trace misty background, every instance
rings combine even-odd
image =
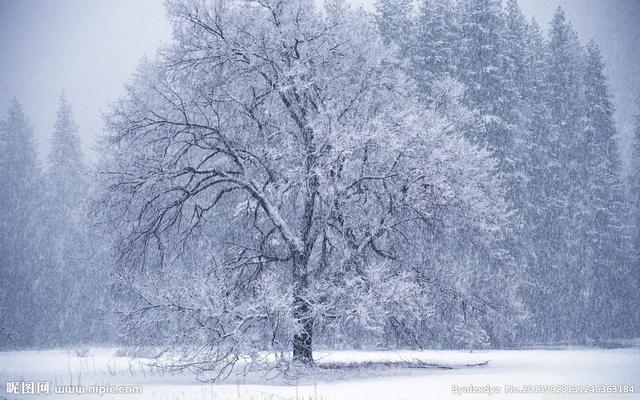
[[[143,57],[153,57],[159,46],[171,40],[171,28],[161,0],[130,1],[126,0],[26,0],[18,1],[0,0],[0,108],[5,110],[13,96],[19,100],[33,123],[41,160],[44,164],[50,146],[49,139],[54,124],[59,96],[64,90],[73,108],[76,121],[79,126],[84,154],[92,161],[95,157],[95,140],[103,128],[102,113],[107,110],[108,105],[122,95],[124,86]],[[630,164],[633,117],[637,97],[640,93],[640,0],[519,0],[520,7],[526,16],[535,18],[545,32],[557,7],[562,7],[584,44],[593,37],[601,47],[616,111],[616,120],[620,134],[620,146],[626,172]],[[373,10],[373,0],[351,0],[351,3]]]

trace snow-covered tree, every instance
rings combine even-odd
[[[640,97],[637,102],[633,135],[633,156],[631,164],[632,168],[631,175],[631,183],[629,191],[629,199],[628,203],[631,210],[631,225],[630,232],[631,254],[631,261],[630,270],[635,278],[631,280],[635,283],[636,287],[640,288],[640,275],[639,271],[640,265],[640,174]],[[636,291],[636,295],[632,297],[636,308],[640,305],[640,291]],[[636,317],[635,324],[635,332],[640,331],[640,317]]]
[[[507,133],[502,125],[511,122],[505,118],[511,106],[508,102],[508,98],[504,94],[511,89],[512,85],[506,78],[505,69],[505,25],[502,15],[501,3],[497,0],[467,0],[459,3],[457,22],[459,26],[458,74],[459,78],[467,87],[465,98],[470,107],[478,109],[483,118],[484,132],[480,131],[476,132],[480,139],[489,143],[497,152],[498,158],[503,157],[504,150],[510,148],[513,136]]]
[[[239,3],[220,1],[203,2],[172,1],[167,5],[174,25],[175,45],[165,49],[156,60],[142,65],[124,97],[108,116],[109,135],[105,138],[103,218],[117,233],[121,295],[129,300],[125,315],[133,328],[165,333],[153,340],[171,340],[176,344],[190,344],[180,366],[212,369],[263,349],[293,350],[293,360],[312,362],[313,329],[332,330],[349,324],[375,333],[390,325],[419,337],[415,329],[433,313],[428,269],[407,255],[432,245],[432,235],[445,228],[492,255],[494,241],[501,241],[507,212],[502,186],[489,152],[469,143],[456,130],[446,114],[420,105],[414,88],[365,16],[342,7],[339,12],[319,13],[310,1],[258,2]]]
[[[613,108],[608,91],[602,59],[598,46],[592,40],[586,47],[586,58],[584,76],[584,97],[585,107],[583,123],[584,128],[584,141],[581,158],[583,165],[583,181],[585,185],[581,199],[587,208],[583,211],[582,234],[584,243],[581,262],[583,271],[581,275],[584,282],[582,292],[588,306],[584,307],[585,314],[583,321],[591,322],[584,329],[584,334],[593,339],[606,337],[627,335],[631,332],[634,312],[630,301],[638,290],[633,281],[636,271],[632,272],[627,224],[625,220],[628,213],[624,192],[620,154],[616,140],[616,130],[614,122]]]
[[[514,198],[517,202],[522,224],[519,246],[519,253],[526,270],[522,287],[524,300],[530,313],[526,331],[522,335],[523,340],[541,340],[539,333],[542,329],[538,321],[545,316],[541,310],[550,303],[550,287],[547,281],[547,261],[551,256],[547,248],[549,239],[547,230],[550,219],[547,208],[552,202],[549,197],[548,181],[551,155],[554,151],[550,140],[551,128],[551,117],[549,109],[549,90],[547,78],[547,57],[548,48],[542,32],[535,21],[531,21],[526,34],[526,48],[525,55],[526,73],[521,88],[522,106],[521,121],[525,134],[517,142],[516,160],[520,173],[518,182],[520,191],[515,193]],[[537,327],[540,331],[530,328]]]
[[[525,275],[514,279],[531,313],[531,321],[520,326],[523,337],[541,340],[581,340],[598,339],[596,333],[613,336],[611,318],[630,320],[628,308],[632,302],[620,300],[631,297],[629,283],[629,251],[623,222],[625,214],[621,186],[618,150],[614,140],[615,128],[601,61],[595,44],[589,44],[585,52],[561,9],[556,12],[547,41],[535,22],[526,22],[515,0],[509,0],[502,9],[499,1],[465,0],[457,2],[454,13],[445,1],[425,1],[420,4],[415,23],[407,72],[418,81],[422,101],[440,109],[439,98],[439,77],[453,76],[462,83],[467,114],[466,118],[454,117],[455,121],[469,120],[469,111],[475,113],[475,122],[457,126],[473,141],[489,146],[497,156],[499,173],[504,177],[507,199],[514,211],[510,219],[511,234],[508,240],[498,246],[506,251],[500,263],[511,262]],[[448,244],[441,243],[441,249],[454,248],[465,239],[448,237]],[[474,262],[485,267],[491,260],[479,258]],[[628,316],[611,317],[617,311]],[[453,55],[444,63],[450,50]]]
[[[100,340],[103,319],[98,311],[99,305],[105,298],[105,274],[101,272],[102,248],[88,219],[88,201],[91,197],[89,172],[83,161],[78,128],[74,121],[72,110],[66,97],[62,94],[51,142],[51,150],[48,157],[48,170],[45,176],[43,214],[40,228],[40,249],[41,257],[39,273],[34,278],[34,299],[36,306],[33,314],[38,323],[34,334],[36,342],[41,344],[56,345]]]
[[[541,161],[543,169],[539,171],[545,178],[542,189],[538,227],[538,249],[535,269],[537,286],[541,296],[536,299],[534,314],[538,335],[545,340],[572,340],[576,333],[576,317],[572,310],[578,297],[579,288],[576,279],[578,275],[579,231],[580,222],[575,219],[581,190],[578,174],[581,168],[576,156],[582,140],[581,125],[582,102],[581,93],[581,77],[582,51],[572,27],[566,20],[562,10],[558,9],[551,23],[545,68],[547,85],[546,100],[549,112],[549,125],[542,144]],[[552,296],[556,299],[552,302],[545,300]]]
[[[78,195],[86,192],[85,183],[87,178],[80,144],[78,125],[74,122],[71,107],[64,93],[60,98],[58,110],[51,143],[51,149],[48,157],[50,181],[57,180],[58,185],[56,194],[64,197],[57,206],[64,207],[73,207],[84,200]]]
[[[40,205],[40,172],[34,140],[32,126],[19,103],[15,99],[10,103],[7,115],[0,123],[0,216],[0,291],[0,345],[15,346],[24,346],[32,344],[34,319],[30,317],[33,304],[32,299],[33,277],[38,267],[38,255],[36,248],[35,234]]]
[[[433,96],[433,86],[436,81],[455,76],[456,68],[455,58],[457,45],[458,47],[455,25],[455,16],[453,4],[450,0],[425,0],[420,5],[416,19],[414,37],[412,41],[412,60],[410,70],[417,82],[420,90],[428,97]]]
[[[637,110],[635,116],[635,121],[633,135],[633,153],[631,179],[632,179],[631,198],[631,202],[635,215],[633,237],[634,243],[640,243],[640,97],[637,103]]]
[[[402,58],[409,57],[414,50],[413,35],[414,26],[413,15],[414,4],[412,0],[377,0],[374,2],[376,10],[375,20],[379,30],[381,38],[386,45],[396,46]]]

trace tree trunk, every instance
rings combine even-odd
[[[293,361],[308,365],[313,364],[312,340],[313,330],[313,318],[306,317],[301,322],[301,330],[293,336]]]
[[[294,263],[293,267],[294,287],[294,293],[293,312],[294,318],[300,323],[300,330],[293,335],[293,361],[308,365],[313,363],[312,343],[313,329],[313,320],[312,311],[305,298],[304,294],[308,286],[308,278],[306,272],[306,257],[300,253],[293,256]]]

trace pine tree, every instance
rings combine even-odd
[[[424,0],[420,6],[416,21],[416,27],[413,40],[413,58],[409,69],[416,80],[420,90],[428,99],[431,98],[434,81],[444,79],[455,74],[455,50],[457,46],[453,7],[451,0]]]
[[[635,294],[632,298],[632,302],[636,311],[640,306],[640,97],[637,102],[633,135],[633,156],[631,164],[632,170],[630,176],[631,181],[628,204],[631,211],[630,235],[631,259],[629,269],[633,277],[631,280],[636,288]],[[640,331],[640,317],[637,313],[633,322],[635,337]]]
[[[538,266],[546,241],[545,209],[548,200],[545,194],[548,172],[549,148],[548,135],[550,123],[550,116],[547,104],[548,83],[546,79],[547,69],[547,48],[544,36],[535,20],[527,23],[515,0],[507,1],[504,15],[506,44],[504,73],[506,82],[512,85],[504,93],[512,107],[505,117],[510,121],[510,126],[514,131],[513,147],[510,154],[511,162],[510,198],[515,210],[512,225],[514,236],[511,248],[514,257],[521,270],[520,294],[524,300],[526,311],[531,318],[519,324],[518,340],[532,339],[532,328],[536,325],[538,305],[549,301],[543,285],[544,279]]]
[[[39,287],[36,298],[41,322],[37,331],[37,339],[42,343],[61,345],[95,339],[99,331],[101,317],[98,311],[98,303],[104,299],[104,286],[100,284],[103,277],[98,267],[101,253],[99,243],[87,218],[89,192],[88,171],[83,162],[78,128],[74,121],[71,107],[64,94],[60,98],[59,107],[52,137],[48,172],[46,176],[46,212],[44,228],[45,232],[46,254],[40,279],[42,283]]]
[[[635,214],[632,232],[632,241],[636,246],[636,252],[640,252],[640,230],[640,97],[637,103],[637,109],[635,117],[635,122],[633,134],[634,143],[633,152],[631,177],[632,181],[630,193],[631,201],[631,206]]]
[[[462,2],[459,6],[457,21],[460,27],[460,35],[458,55],[459,59],[458,72],[459,79],[467,86],[465,96],[468,104],[477,109],[489,120],[502,117],[507,108],[506,99],[500,96],[507,87],[503,73],[504,61],[504,24],[500,2],[496,0],[470,0]],[[504,143],[505,139],[487,132],[487,142],[498,150]]]
[[[413,24],[413,0],[375,0],[376,15],[375,17],[379,32],[385,44],[397,46],[400,58],[405,59],[410,56],[412,50]]]
[[[541,223],[546,227],[541,243],[538,267],[546,296],[554,295],[557,301],[539,303],[537,322],[543,335],[549,340],[558,341],[574,340],[578,334],[577,317],[574,312],[581,290],[576,280],[580,272],[579,262],[581,247],[579,229],[574,228],[582,223],[579,212],[583,193],[582,169],[580,165],[580,158],[582,143],[582,119],[584,103],[581,90],[582,50],[572,27],[566,20],[562,9],[558,9],[551,23],[550,35],[547,57],[548,107],[550,112],[550,122],[547,147],[545,196],[546,204]]]
[[[515,196],[520,205],[519,212],[522,218],[523,232],[519,245],[523,263],[526,269],[523,290],[525,300],[530,317],[528,323],[528,329],[524,333],[523,340],[540,340],[545,338],[543,334],[546,308],[549,303],[552,287],[548,285],[549,264],[554,253],[549,250],[548,224],[553,221],[548,205],[553,203],[548,189],[553,147],[550,140],[551,117],[548,102],[549,88],[547,78],[548,47],[543,34],[534,19],[528,26],[526,37],[525,61],[526,71],[521,90],[523,101],[522,121],[526,134],[517,144],[517,159],[522,168],[522,192]]]
[[[524,94],[529,94],[531,88],[530,84],[531,76],[531,61],[528,55],[528,37],[530,28],[527,23],[522,13],[516,0],[508,0],[505,7],[504,16],[505,22],[504,37],[505,47],[504,51],[505,55],[505,65],[504,67],[506,79],[514,85],[508,93],[508,101],[514,110],[520,110]],[[522,118],[521,114],[515,117]]]
[[[7,116],[0,124],[0,201],[0,276],[0,344],[12,346],[25,346],[33,343],[33,327],[36,322],[32,315],[33,307],[32,296],[34,284],[33,278],[38,269],[38,253],[36,233],[40,206],[40,170],[33,135],[33,129],[20,104],[14,99],[10,104]]]
[[[528,133],[523,120],[523,103],[517,80],[525,81],[524,70],[521,66],[525,64],[526,25],[515,2],[510,3],[506,15],[502,10],[500,1],[490,0],[468,0],[458,4],[456,22],[458,26],[457,54],[458,64],[456,69],[457,77],[466,85],[465,99],[466,105],[477,112],[477,124],[466,133],[471,139],[491,149],[496,157],[501,175],[505,178],[508,201],[512,209],[510,235],[501,245],[504,251],[501,262],[514,279],[510,286],[518,291],[525,263],[521,245],[525,236],[522,211],[522,204],[525,196],[523,186],[526,180],[522,155],[526,151],[525,144],[528,139]],[[489,329],[492,343],[497,344],[513,326]],[[479,264],[494,263],[496,261],[479,257]]]
[[[586,49],[586,59],[584,75],[584,90],[585,110],[584,119],[583,174],[582,181],[585,182],[583,200],[585,207],[583,237],[584,243],[582,255],[583,276],[588,284],[583,289],[590,305],[584,308],[587,314],[583,320],[592,323],[583,329],[590,338],[599,339],[601,335],[608,336],[620,336],[630,331],[629,321],[634,318],[628,301],[633,297],[632,289],[629,285],[633,276],[630,270],[627,230],[623,222],[627,212],[622,181],[622,170],[619,150],[615,139],[616,131],[613,115],[614,111],[608,91],[601,54],[597,45],[591,40]]]
[[[64,203],[59,206],[75,207],[84,200],[76,194],[84,193],[86,176],[86,171],[83,163],[80,145],[79,131],[77,126],[73,119],[73,114],[65,94],[62,94],[60,101],[51,144],[52,144],[48,159],[49,161],[49,173],[50,181],[56,181],[57,185],[56,190],[58,195],[63,196]]]

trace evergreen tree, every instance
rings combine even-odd
[[[555,302],[544,301],[537,305],[537,321],[541,338],[554,341],[573,340],[577,334],[576,322],[578,318],[573,311],[579,298],[580,289],[576,280],[580,272],[579,259],[581,249],[579,227],[583,221],[578,217],[583,186],[579,156],[583,141],[581,129],[582,125],[583,105],[581,89],[582,51],[574,31],[566,19],[562,10],[558,9],[551,23],[547,60],[546,79],[549,86],[547,101],[550,113],[550,122],[546,152],[546,183],[544,187],[545,204],[541,223],[545,228],[540,239],[538,273],[545,298],[555,297]]]
[[[523,226],[519,246],[526,272],[522,289],[530,317],[523,338],[538,340],[545,338],[540,333],[544,327],[544,309],[549,302],[551,288],[548,284],[549,262],[553,254],[548,248],[548,223],[552,220],[548,206],[551,201],[549,194],[550,161],[553,148],[550,139],[551,118],[548,103],[547,59],[548,47],[543,34],[536,22],[532,21],[528,26],[526,34],[525,66],[525,79],[521,81],[522,85],[521,90],[523,100],[522,121],[526,133],[516,145],[517,162],[521,165],[521,192],[514,196],[518,204]]]
[[[582,321],[589,321],[583,332],[590,338],[598,339],[602,336],[617,336],[628,334],[631,329],[629,322],[633,319],[634,313],[629,303],[637,289],[629,285],[633,280],[633,275],[629,268],[630,264],[627,231],[623,221],[627,212],[622,181],[622,169],[619,150],[615,138],[616,132],[613,115],[614,111],[609,95],[600,50],[592,40],[586,48],[586,59],[584,75],[584,96],[585,112],[584,116],[583,175],[582,180],[585,184],[582,200],[587,209],[582,212],[584,219],[581,224],[584,244],[581,253],[582,277],[586,284],[582,289],[583,297],[587,298],[587,306],[583,308],[584,316]]]
[[[49,154],[49,181],[59,184],[55,187],[56,195],[60,195],[61,207],[76,208],[84,201],[79,194],[85,193],[86,179],[86,170],[83,163],[80,145],[79,130],[73,119],[73,113],[65,95],[61,95],[51,145],[51,150]]]
[[[567,341],[598,339],[597,333],[612,335],[630,331],[631,327],[611,322],[616,318],[628,319],[631,293],[633,279],[628,259],[629,247],[623,223],[625,212],[621,182],[619,153],[614,138],[613,110],[609,99],[600,56],[595,43],[583,48],[561,8],[554,15],[547,42],[535,21],[527,23],[515,0],[508,0],[503,10],[498,0],[465,0],[457,2],[454,12],[448,0],[424,0],[419,7],[412,38],[404,40],[412,44],[407,71],[414,77],[425,102],[440,107],[439,98],[443,93],[451,93],[452,83],[443,84],[451,75],[462,82],[465,105],[475,113],[474,123],[468,124],[463,129],[472,140],[491,149],[497,158],[499,169],[507,184],[507,198],[513,208],[510,238],[501,246],[506,252],[502,258],[512,265],[516,276],[524,269],[521,289],[535,329],[522,333],[534,340]],[[490,258],[474,256],[464,238],[442,234],[439,253],[429,256],[451,266],[454,253],[461,263],[491,264]],[[472,275],[478,268],[458,267],[469,270]]]
[[[548,122],[548,111],[543,100],[545,89],[544,66],[545,42],[543,36],[535,22],[527,23],[516,0],[508,0],[502,14],[504,21],[504,32],[502,36],[503,55],[501,72],[503,84],[496,95],[500,106],[499,115],[504,122],[503,131],[510,140],[505,142],[503,170],[508,180],[508,197],[513,208],[511,228],[513,233],[508,248],[516,266],[518,281],[518,295],[523,301],[523,311],[512,335],[516,337],[513,341],[520,340],[523,333],[529,333],[530,323],[522,316],[530,312],[527,295],[530,291],[529,273],[536,250],[532,244],[536,224],[531,212],[541,204],[536,187],[540,182],[540,178],[534,169],[543,166],[534,160],[543,158],[537,143],[542,138]]]
[[[41,283],[36,294],[38,305],[40,323],[36,338],[42,343],[61,345],[99,339],[102,319],[98,310],[98,303],[104,300],[104,274],[99,270],[101,247],[87,219],[89,192],[88,171],[83,162],[78,128],[74,121],[70,105],[63,93],[60,99],[49,155],[49,168],[46,178],[46,192],[47,210],[43,227],[45,232],[46,254],[39,279]]]
[[[399,50],[399,55],[402,60],[406,58],[412,53],[413,23],[413,0],[376,0],[374,4],[376,9],[376,21],[379,32],[385,44],[396,46]]]
[[[525,179],[521,157],[528,134],[522,120],[523,101],[516,80],[525,78],[521,67],[524,63],[524,53],[526,25],[515,2],[510,3],[507,15],[503,12],[500,1],[490,0],[468,0],[459,3],[456,21],[459,25],[457,74],[466,87],[465,97],[466,105],[477,112],[476,126],[468,130],[468,136],[473,140],[491,149],[496,157],[501,175],[505,178],[508,201],[512,209],[510,234],[501,245],[504,250],[502,262],[510,271],[513,281],[510,286],[519,289],[524,266],[521,244],[524,239],[522,216],[523,186]],[[510,327],[488,328],[493,344],[499,344],[505,333],[513,328],[513,324],[506,324]],[[479,257],[476,261],[481,264],[495,263],[495,260]]]
[[[640,252],[640,225],[640,97],[637,103],[637,111],[635,117],[635,124],[633,134],[634,143],[632,163],[632,174],[631,172],[632,186],[630,192],[631,202],[631,206],[635,213],[634,224],[634,229],[632,229],[632,242],[636,247],[636,252]]]
[[[502,157],[500,151],[507,146],[510,138],[495,133],[493,125],[500,125],[504,123],[504,117],[510,106],[503,95],[505,90],[510,90],[511,85],[507,82],[504,73],[505,58],[504,27],[500,2],[496,0],[468,0],[460,3],[457,18],[460,28],[458,76],[466,86],[465,98],[470,107],[478,109],[484,120],[486,126],[484,139],[498,152],[498,158]]]
[[[457,73],[459,78],[465,85],[465,99],[467,106],[479,113],[476,128],[468,131],[468,136],[473,140],[490,148],[497,158],[500,171],[506,177],[508,190],[508,199],[512,205],[516,205],[514,199],[517,190],[519,173],[516,169],[516,142],[523,134],[518,118],[521,110],[520,97],[514,81],[517,72],[517,65],[523,63],[523,54],[507,51],[510,47],[505,40],[509,31],[502,12],[500,0],[468,0],[459,3],[457,20],[460,26]],[[510,34],[515,37],[518,33],[515,26],[518,20],[512,23],[513,32]],[[520,37],[518,41],[523,42],[525,37]],[[515,14],[518,6],[513,4]]]
[[[0,210],[0,284],[0,344],[10,346],[27,346],[33,343],[33,327],[36,322],[32,316],[33,308],[32,296],[34,283],[33,278],[38,269],[38,253],[36,233],[40,205],[39,201],[40,173],[33,136],[33,129],[20,104],[14,99],[10,104],[7,116],[0,124]]]
[[[631,213],[630,241],[631,251],[631,260],[629,269],[633,275],[632,281],[636,286],[637,290],[633,299],[636,311],[640,306],[640,97],[637,103],[637,109],[635,117],[635,122],[633,134],[633,151],[631,179],[631,183],[629,193],[630,198],[628,202]],[[636,335],[640,332],[640,316],[636,314],[634,326],[634,331]]]
[[[508,0],[504,11],[505,27],[504,31],[505,57],[504,73],[507,80],[514,86],[507,89],[512,89],[507,93],[509,96],[508,101],[514,110],[521,111],[521,103],[524,99],[524,94],[530,94],[531,90],[531,67],[530,50],[528,41],[531,27],[527,23],[522,13],[516,0]],[[513,116],[518,118],[522,118],[521,114]]]
[[[436,80],[441,80],[451,76],[455,76],[455,50],[457,46],[453,6],[450,0],[424,0],[420,6],[416,21],[416,25],[412,59],[410,70],[416,80],[420,90],[429,100],[433,94],[433,85]]]

